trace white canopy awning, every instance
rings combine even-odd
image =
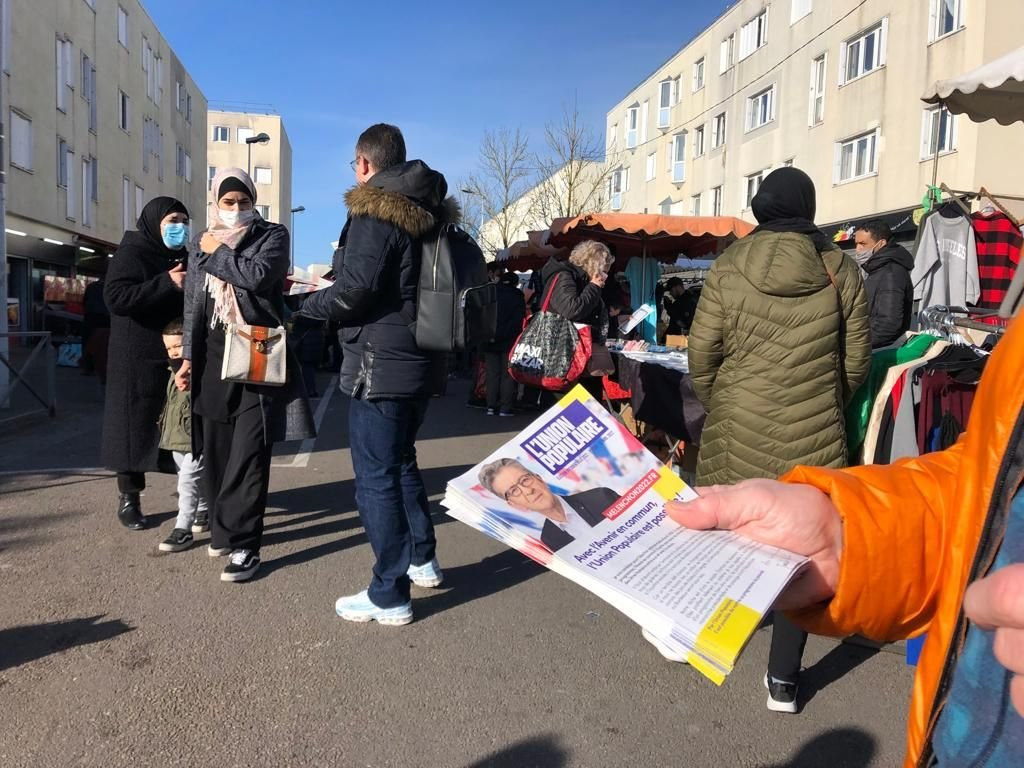
[[[965,114],[974,122],[982,122],[993,119],[1004,125],[1024,120],[1024,46],[959,77],[937,82],[930,93],[922,97],[925,102],[933,104],[944,103],[953,114]]]

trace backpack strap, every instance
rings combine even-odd
[[[545,312],[549,311],[549,307],[554,288],[562,274],[560,271],[554,278],[547,292],[541,307],[540,311]]]

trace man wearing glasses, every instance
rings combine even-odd
[[[480,470],[479,479],[482,486],[495,496],[503,499],[516,510],[537,513],[545,518],[541,534],[541,542],[553,552],[573,542],[577,538],[590,536],[590,529],[604,520],[603,512],[620,498],[612,489],[601,487],[566,496],[559,496],[553,493],[540,476],[532,472],[515,459],[503,458],[487,464]]]

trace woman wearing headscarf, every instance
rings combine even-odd
[[[754,232],[730,246],[711,266],[689,335],[689,366],[694,388],[709,414],[701,438],[697,470],[698,486],[728,485],[755,478],[775,478],[800,465],[841,468],[849,463],[843,409],[866,378],[870,364],[871,346],[866,296],[858,265],[813,224],[816,206],[815,191],[811,178],[796,168],[781,168],[768,175],[751,204],[759,225]],[[807,635],[776,613],[766,684],[769,710],[796,713],[801,656]]]
[[[140,494],[145,489],[145,473],[158,469],[160,431],[158,423],[164,404],[168,384],[167,355],[161,336],[162,330],[169,322],[182,316],[189,215],[183,203],[169,197],[158,197],[145,205],[134,231],[127,231],[107,270],[103,296],[111,315],[102,450],[104,464],[117,472],[117,485],[119,492],[118,519],[128,529],[141,530],[147,526],[141,509]]]
[[[256,190],[248,174],[237,168],[222,169],[211,182],[215,197],[208,214],[209,227],[193,244],[185,295],[184,363],[178,374],[178,388],[192,387],[192,409],[199,427],[193,430],[194,450],[205,458],[204,490],[209,506],[211,535],[210,556],[229,556],[221,577],[226,582],[248,581],[259,568],[264,516],[267,498],[273,442],[313,436],[311,414],[298,366],[289,353],[287,383],[283,386],[256,385],[221,380],[227,325],[238,324],[273,327],[284,325],[283,283],[289,268],[289,233],[284,226],[263,220],[255,210]]]

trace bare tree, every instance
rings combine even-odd
[[[607,205],[607,182],[614,165],[611,158],[607,158],[602,135],[596,133],[585,124],[574,101],[572,107],[564,106],[560,118],[547,124],[545,128],[546,155],[536,158],[537,165],[543,178],[538,197],[540,212],[548,222],[556,218],[577,216],[601,210]]]
[[[482,213],[478,195],[474,191],[469,180],[461,180],[453,194],[460,205],[461,212],[461,227],[479,243],[481,235]]]
[[[485,133],[480,149],[480,170],[468,179],[465,189],[475,200],[486,223],[480,230],[479,243],[485,252],[494,253],[511,245],[524,227],[529,226],[534,218],[533,204],[527,194],[534,185],[533,158],[530,154],[527,137],[517,128],[513,133],[507,129]]]

